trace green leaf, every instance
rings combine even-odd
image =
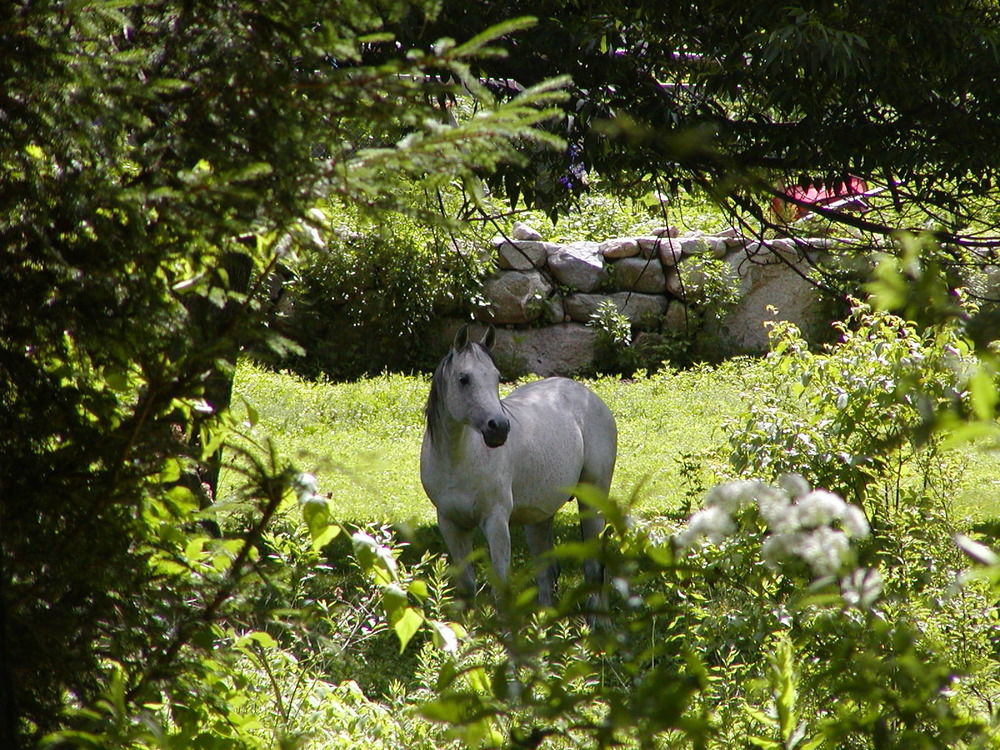
[[[184,486],[178,485],[170,489],[166,494],[167,499],[169,503],[171,512],[177,516],[182,516],[190,512],[198,509],[198,502],[192,491],[188,488]]]
[[[421,715],[430,720],[456,725],[462,725],[479,721],[493,713],[485,696],[470,692],[456,692],[421,705],[419,711]]]
[[[224,175],[224,179],[229,182],[245,182],[255,180],[261,177],[268,176],[273,172],[273,168],[269,163],[263,162],[258,162],[228,173]]]
[[[977,369],[969,379],[968,385],[970,401],[973,413],[980,421],[988,421],[994,418],[998,397],[996,386],[992,376],[983,369]]]
[[[247,421],[252,427],[258,425],[260,418],[258,409],[244,396],[241,398],[245,408]]]
[[[451,653],[456,652],[458,648],[458,640],[459,634],[454,624],[433,620],[429,622],[432,627],[432,639],[436,647],[443,651]]]
[[[423,580],[415,579],[407,586],[407,591],[416,598],[421,600],[426,599],[429,595],[428,585]]]
[[[475,691],[487,694],[492,692],[492,685],[488,675],[483,667],[476,667],[467,673],[470,685]]]
[[[181,465],[179,460],[175,458],[165,460],[162,466],[158,478],[159,482],[166,484],[175,482],[181,477]]]
[[[382,593],[383,605],[387,617],[391,622],[400,608],[406,607],[408,602],[407,593],[398,585],[393,582],[382,587]]]
[[[777,720],[772,716],[765,712],[750,706],[746,706],[744,710],[746,714],[765,726],[777,726]]]
[[[314,494],[301,504],[302,514],[314,543],[315,549],[317,540],[325,536],[331,525],[331,517],[328,499]],[[334,538],[339,530],[338,526],[328,540]]]
[[[256,644],[266,649],[273,649],[278,647],[278,643],[270,634],[260,631],[255,631],[242,635],[235,644],[239,647],[245,647],[251,644]]]
[[[404,651],[409,642],[419,629],[424,621],[423,615],[417,610],[411,607],[405,607],[398,613],[392,626],[396,634],[400,641],[400,654]]]
[[[567,488],[567,492],[578,499],[581,503],[602,514],[609,523],[619,530],[624,531],[626,525],[626,517],[621,507],[596,486],[585,482],[574,487]]]

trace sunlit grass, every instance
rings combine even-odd
[[[423,430],[423,407],[430,381],[424,376],[389,375],[348,383],[310,382],[289,374],[276,373],[245,363],[237,373],[234,407],[240,414],[245,400],[260,416],[252,432],[259,438],[270,437],[297,468],[317,475],[322,493],[330,495],[339,520],[360,523],[407,523],[420,527],[434,522],[434,511],[419,482],[419,453]],[[744,394],[768,387],[769,377],[765,362],[738,358],[719,367],[663,372],[626,381],[608,377],[589,382],[615,413],[619,428],[619,453],[612,494],[620,500],[637,499],[634,514],[639,518],[682,512],[688,503],[701,501],[698,487],[717,481],[724,467],[725,419],[745,412]],[[952,516],[982,521],[1000,518],[1000,453],[970,447],[963,451],[967,463],[960,485],[952,489]],[[231,470],[222,478],[222,494],[232,491],[240,476]],[[573,523],[572,515],[562,517],[562,525]]]

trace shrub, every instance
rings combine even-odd
[[[941,452],[941,439],[930,431],[936,413],[959,402],[970,367],[966,348],[955,329],[945,328],[922,334],[905,319],[858,304],[846,322],[836,324],[841,340],[824,354],[812,355],[796,327],[785,322],[772,325],[772,360],[776,376],[772,387],[756,394],[746,416],[729,424],[732,464],[737,473],[771,479],[785,473],[800,473],[814,484],[828,488],[863,506],[870,515],[886,517],[890,511],[898,510],[915,488],[926,498],[939,497],[949,488],[955,468]]]
[[[289,315],[282,324],[283,331],[303,348],[304,354],[289,357],[280,363],[307,377],[322,375],[339,379],[351,379],[386,371],[406,371],[433,366],[427,354],[436,348],[428,345],[435,312],[446,306],[460,310],[470,306],[478,271],[474,260],[447,246],[441,235],[421,229],[412,221],[401,215],[391,226],[352,221],[353,228],[342,226],[326,233],[330,236],[323,247],[304,245],[289,265],[295,275],[289,285]]]
[[[505,599],[499,619],[479,618],[452,663],[440,672],[437,695],[421,709],[426,716],[456,727],[473,747],[486,737],[502,747],[738,747],[748,742],[761,748],[988,746],[995,737],[988,717],[997,671],[989,662],[990,617],[964,618],[933,604],[949,597],[944,587],[918,595],[897,579],[884,579],[866,547],[868,528],[860,509],[826,490],[812,490],[802,477],[791,476],[775,487],[756,481],[735,481],[710,490],[704,505],[682,529],[630,528],[621,510],[588,494],[611,517],[615,543],[604,552],[615,600],[611,630],[583,630],[577,609],[587,596],[586,587],[568,587],[556,608],[539,613],[525,597]],[[988,608],[984,587],[964,587],[962,613]],[[596,551],[565,544],[554,553],[565,561]],[[950,641],[937,631],[952,628]],[[963,654],[962,639],[974,645]]]
[[[599,303],[587,322],[597,333],[597,340],[595,350],[595,360],[599,368],[611,372],[620,372],[629,374],[635,369],[630,347],[632,340],[631,324],[612,299],[606,298]]]

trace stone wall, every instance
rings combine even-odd
[[[533,230],[519,223],[509,237],[496,240],[493,250],[498,270],[483,283],[484,306],[476,313],[481,325],[494,324],[498,330],[496,353],[505,375],[514,376],[530,372],[543,375],[570,374],[593,369],[598,332],[588,324],[599,303],[609,298],[632,324],[634,345],[641,346],[644,337],[669,335],[693,337],[693,349],[716,356],[767,351],[766,320],[794,321],[810,339],[821,338],[830,325],[819,291],[803,277],[812,263],[840,241],[827,238],[758,240],[744,237],[732,229],[717,234],[691,233],[681,237],[672,227],[655,230],[648,235],[564,244],[547,242]],[[736,303],[715,315],[692,315],[696,301],[701,302],[697,264],[684,267],[696,257],[722,260],[731,272],[724,275],[738,290]],[[450,321],[443,335],[451,336],[461,322]]]

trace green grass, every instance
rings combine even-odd
[[[251,403],[260,417],[253,431],[257,437],[271,437],[299,470],[316,474],[322,492],[330,496],[340,521],[359,523],[406,523],[420,528],[433,523],[435,513],[419,482],[419,452],[423,431],[423,407],[430,381],[424,376],[389,375],[348,383],[309,382],[288,374],[276,373],[245,363],[237,373],[234,403],[238,414],[244,401]],[[668,371],[627,381],[607,377],[589,382],[615,413],[619,428],[619,454],[612,494],[622,500],[637,496],[636,517],[653,517],[681,510],[687,501],[699,502],[698,482],[706,486],[717,479],[708,454],[726,443],[724,420],[743,413],[748,406],[743,395],[768,386],[769,374],[761,361],[736,359],[716,368]],[[960,486],[953,491],[953,515],[983,523],[1000,519],[1000,453],[969,448],[964,451],[968,463]],[[222,495],[232,490],[239,477],[232,470],[222,476]],[[564,509],[560,526],[574,522]],[[684,472],[685,456],[695,470]]]

